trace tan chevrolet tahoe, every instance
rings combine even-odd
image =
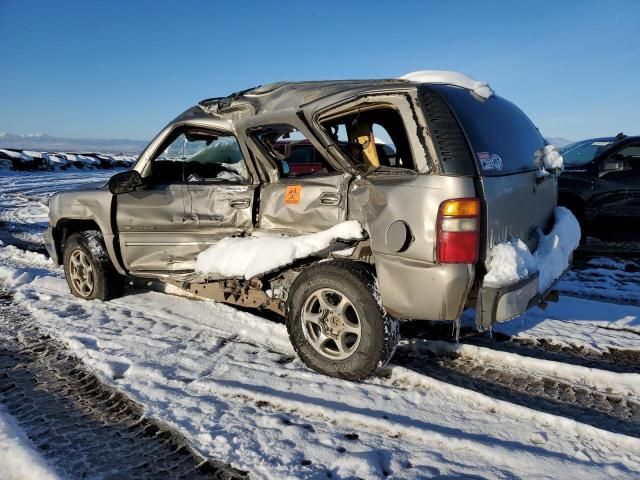
[[[477,327],[487,329],[494,323],[512,318],[544,300],[546,292],[538,292],[536,275],[502,288],[483,287],[489,253],[494,244],[520,238],[534,253],[539,232],[553,227],[557,193],[557,175],[540,176],[536,156],[546,142],[526,115],[509,101],[477,87],[478,83],[458,73],[452,80],[440,76],[412,79],[321,81],[271,84],[200,102],[176,118],[153,139],[131,170],[116,174],[104,188],[60,193],[50,200],[50,225],[45,237],[51,257],[63,266],[71,292],[79,298],[107,300],[122,294],[126,276],[159,279],[203,297],[244,307],[273,310],[284,317],[292,344],[306,365],[328,375],[357,380],[375,373],[388,362],[397,346],[398,322],[414,319],[459,322],[464,308],[475,308]],[[197,271],[197,257],[223,239],[276,234],[288,238],[324,231],[348,221],[358,221],[363,233],[357,239],[335,238],[327,247],[251,277]]]

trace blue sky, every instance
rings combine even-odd
[[[338,1],[255,2],[173,1],[44,1],[0,0],[0,131],[16,133],[39,132],[71,137],[148,139],[177,114],[200,99],[278,80],[393,77],[418,69],[455,69],[489,82],[497,93],[517,103],[534,121],[545,135],[574,139],[625,132],[640,134],[640,0],[578,1],[450,1],[382,2]]]

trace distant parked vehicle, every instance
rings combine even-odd
[[[640,240],[640,136],[627,136],[621,133],[614,137],[605,137],[579,141],[564,147],[560,151],[564,159],[565,169],[559,180],[559,204],[568,207],[580,221],[584,238],[588,235],[606,240]]]

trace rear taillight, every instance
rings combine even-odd
[[[436,247],[437,259],[439,263],[474,263],[478,260],[480,213],[480,203],[478,198],[449,199],[441,203],[438,216]]]

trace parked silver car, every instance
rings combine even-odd
[[[108,300],[122,293],[124,276],[154,278],[173,283],[197,295],[241,306],[272,310],[284,316],[293,346],[307,366],[328,375],[359,380],[381,369],[393,355],[399,336],[397,323],[408,318],[458,322],[465,307],[476,307],[477,326],[484,328],[516,316],[544,299],[537,291],[535,276],[511,286],[490,289],[482,285],[488,253],[494,244],[518,237],[535,252],[537,229],[549,229],[557,199],[557,176],[539,177],[534,153],[546,145],[538,130],[519,108],[497,95],[480,95],[464,82],[431,82],[391,79],[276,83],[200,102],[167,125],[143,152],[132,169],[113,176],[107,188],[60,193],[51,198],[47,247],[54,261],[63,264],[71,292],[80,298]],[[252,278],[211,276],[195,270],[197,255],[225,237],[275,232],[293,236],[322,231],[348,220],[357,220],[365,231],[361,240],[336,239],[329,248]]]

